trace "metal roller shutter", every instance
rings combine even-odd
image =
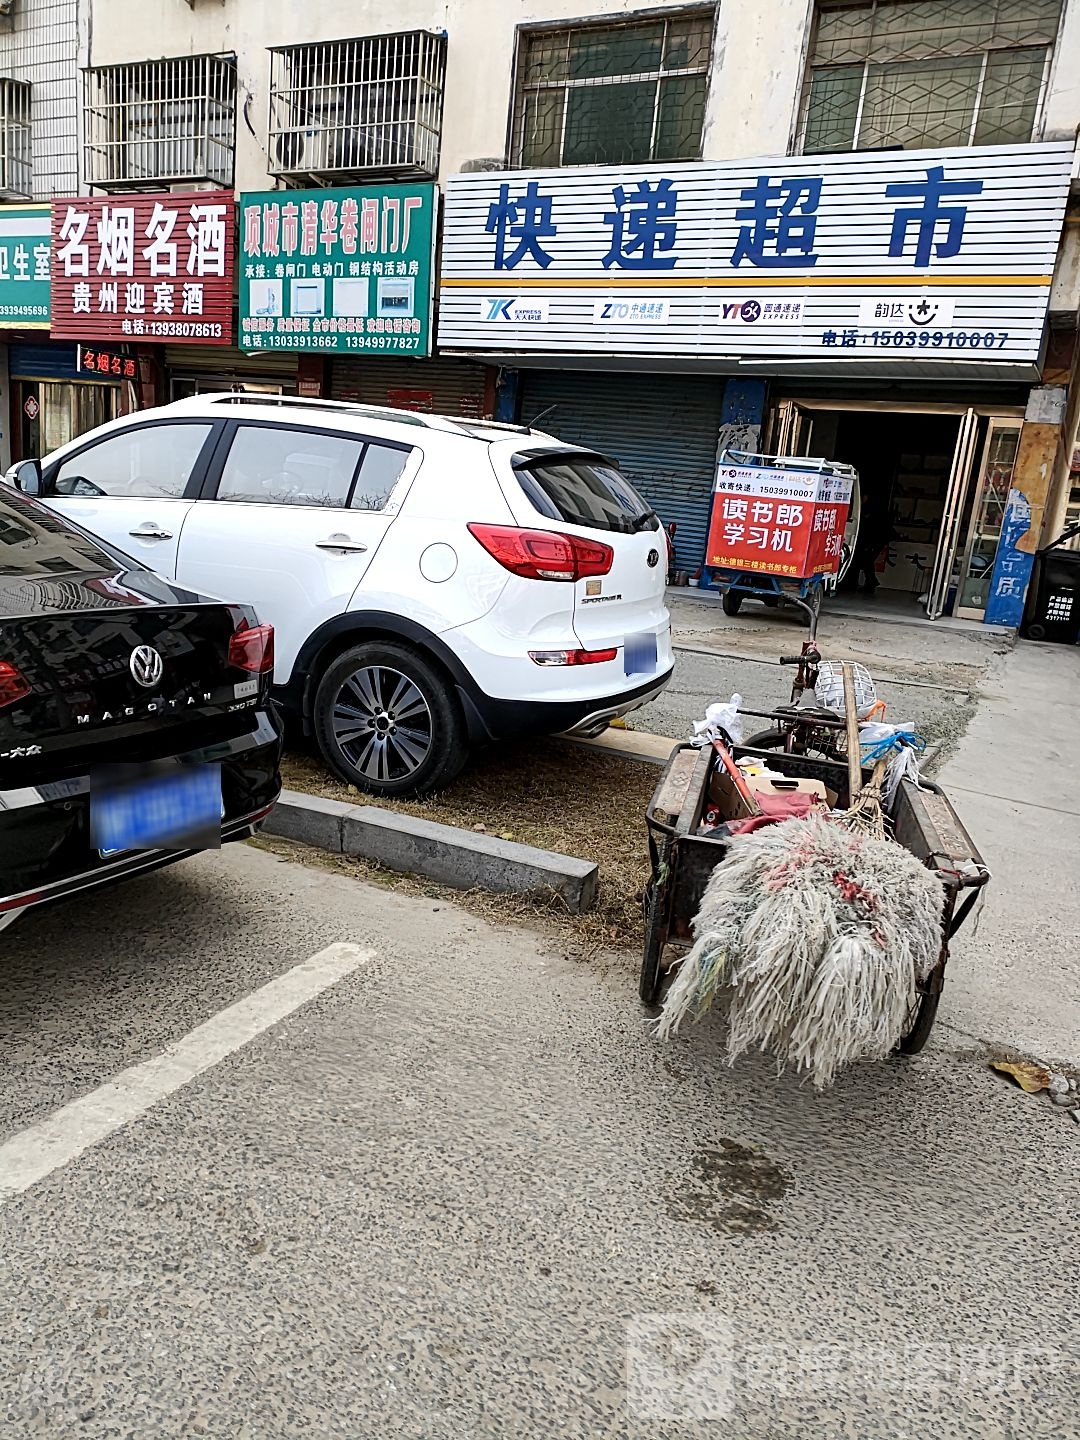
[[[331,364],[331,395],[334,399],[349,400],[443,414],[473,417],[489,416],[492,393],[488,383],[488,368],[481,364],[443,357],[419,361],[372,355],[361,357],[333,357]]]
[[[616,459],[644,498],[651,504],[665,525],[676,522],[676,555],[680,568],[696,570],[705,556],[724,384],[723,378],[525,370],[521,374],[521,423],[532,423],[548,409],[537,427],[568,442],[592,447]]]
[[[8,348],[9,375],[14,378],[66,380],[80,378],[76,363],[76,345],[59,342],[12,342]]]
[[[217,375],[278,380],[295,384],[297,365],[297,352],[275,351],[247,353],[230,346],[175,345],[165,347],[165,363],[171,373],[190,375]]]

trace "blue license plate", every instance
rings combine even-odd
[[[103,857],[129,851],[168,848],[207,848],[219,843],[222,809],[220,765],[180,766],[174,770],[91,792],[91,828],[93,842]]]
[[[624,674],[628,676],[655,672],[657,665],[657,639],[655,633],[643,633],[624,637]]]

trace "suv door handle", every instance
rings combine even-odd
[[[354,541],[347,535],[340,533],[331,534],[325,541],[315,542],[316,548],[349,553],[365,553],[370,546],[362,542]]]
[[[129,535],[134,538],[158,540],[165,540],[173,538],[172,532],[166,531],[151,522],[147,522],[137,528],[129,531]]]

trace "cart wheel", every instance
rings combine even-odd
[[[903,1054],[917,1054],[924,1048],[934,1024],[940,999],[940,989],[933,992],[920,991],[908,1014],[906,1025],[899,1042],[898,1051]]]
[[[734,591],[730,588],[724,591],[722,599],[722,611],[729,616],[735,616],[740,612],[744,597],[742,593]]]
[[[748,748],[763,750],[785,750],[785,733],[779,730],[767,730],[755,734],[743,741],[742,745]]]
[[[661,963],[666,941],[661,893],[654,884],[647,889],[643,959],[639,981],[639,996],[645,1006],[654,1006],[659,992],[663,977]]]

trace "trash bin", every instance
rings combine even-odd
[[[1080,533],[1080,524],[1067,530],[1053,543],[1037,552],[1020,634],[1023,638],[1069,644],[1080,644],[1080,551],[1060,548],[1071,538]]]

